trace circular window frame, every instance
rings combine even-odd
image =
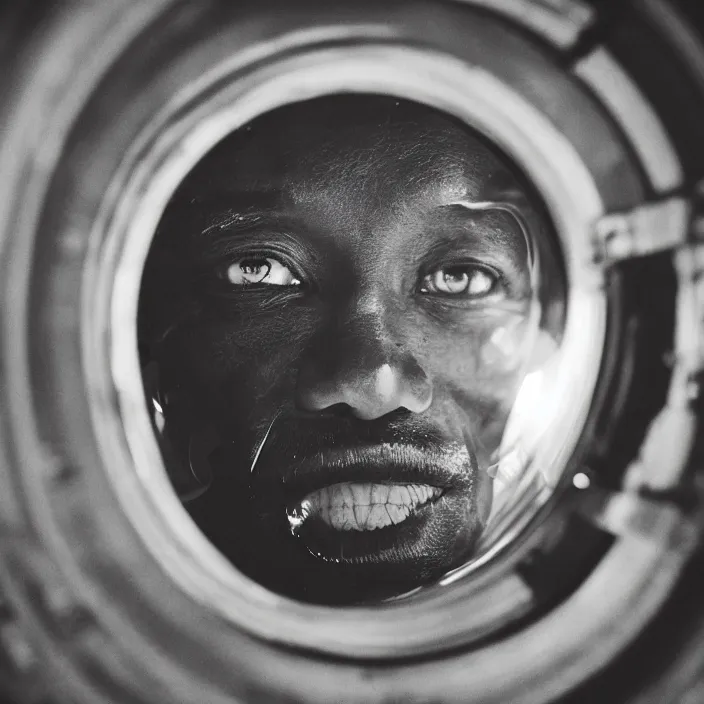
[[[371,42],[355,46],[311,48],[224,76],[215,76],[189,92],[186,101],[169,105],[147,128],[123,162],[94,227],[107,235],[90,238],[101,245],[90,252],[84,281],[83,322],[87,379],[97,392],[92,414],[110,478],[124,509],[151,552],[170,577],[193,598],[243,629],[273,642],[353,657],[395,657],[425,652],[438,618],[425,603],[339,609],[307,605],[272,594],[236,571],[197,530],[172,492],[146,412],[137,353],[136,322],[140,278],[149,243],[144,233],[154,231],[170,197],[187,172],[222,138],[258,115],[289,103],[342,92],[383,94],[424,103],[462,119],[512,156],[543,198],[558,233],[565,257],[569,289],[565,329],[556,387],[571,385],[578,400],[561,416],[558,435],[565,440],[550,457],[537,456],[543,466],[565,465],[577,445],[599,376],[606,331],[606,300],[603,288],[603,271],[592,258],[592,225],[605,211],[593,178],[570,143],[540,112],[509,86],[486,71],[439,52],[414,47]],[[463,638],[475,619],[446,618],[449,631],[442,648]],[[116,393],[121,416],[106,414],[103,401]],[[409,623],[408,609],[413,610],[413,624],[399,644],[398,622]],[[98,361],[110,358],[111,377]],[[104,323],[109,308],[109,336]],[[338,636],[342,628],[347,635],[343,643]],[[136,475],[124,468],[136,466]]]
[[[649,621],[668,596],[689,553],[686,546],[667,544],[667,536],[631,534],[632,526],[612,526],[618,539],[590,576],[560,607],[520,630],[491,643],[404,662],[368,663],[364,657],[339,660],[267,644],[219,621],[171,585],[124,518],[94,450],[95,431],[84,410],[85,396],[94,393],[113,414],[116,400],[86,387],[79,347],[78,302],[72,296],[33,295],[37,279],[54,271],[36,264],[35,242],[43,242],[61,262],[82,261],[91,222],[70,216],[61,222],[40,223],[66,196],[53,194],[54,207],[45,207],[60,175],[65,177],[72,129],[83,139],[87,123],[82,111],[88,99],[110,91],[98,81],[105,74],[118,95],[134,75],[107,68],[129,51],[140,59],[141,32],[174,31],[170,1],[147,9],[140,3],[62,10],[42,51],[30,52],[33,86],[11,97],[8,109],[14,120],[1,159],[8,175],[3,212],[3,268],[7,276],[1,318],[7,344],[2,364],[10,403],[1,411],[9,442],[2,447],[7,469],[2,515],[12,528],[3,557],[3,589],[51,674],[52,692],[70,692],[78,701],[109,701],[127,691],[138,701],[172,700],[231,701],[233,697],[330,702],[343,695],[353,700],[540,701],[554,698],[612,661]],[[691,375],[702,370],[701,321],[701,247],[693,243],[676,253],[678,285],[673,374],[666,408],[646,436],[649,446],[665,453],[644,454],[633,468],[633,485],[671,489],[687,474],[695,424],[685,423],[676,448],[671,431],[689,408]],[[311,4],[299,9],[298,25],[314,26],[307,36],[321,37],[320,24]],[[33,297],[46,304],[47,312],[35,326],[27,302]],[[422,41],[436,29],[419,14],[415,31]],[[263,35],[249,26],[243,41],[261,45]],[[37,396],[35,389],[61,389],[67,397]],[[66,371],[70,382],[57,385],[52,375]],[[471,37],[474,22],[456,30]],[[259,45],[247,60],[267,54]],[[256,12],[263,16],[270,7],[257,5]],[[603,198],[611,196],[600,177]],[[100,554],[107,544],[115,554]],[[339,35],[357,35],[347,27]],[[580,122],[580,110],[568,117]]]

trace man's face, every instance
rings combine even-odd
[[[374,98],[383,106],[352,115],[343,97],[324,109],[314,103],[297,105],[259,119],[215,149],[189,177],[165,217],[151,253],[143,291],[147,325],[166,393],[166,419],[173,418],[183,447],[206,426],[220,439],[208,460],[215,476],[211,488],[188,508],[205,533],[240,569],[279,592],[323,602],[351,602],[398,593],[430,580],[469,558],[491,507],[491,465],[524,370],[531,303],[527,245],[518,221],[496,208],[480,213],[468,207],[516,186],[509,172],[484,145],[438,113]]]

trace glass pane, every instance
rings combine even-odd
[[[163,215],[144,271],[139,326],[146,397],[169,475],[186,508],[207,538],[243,572],[275,592],[315,602],[345,604],[388,598],[431,583],[477,558],[515,516],[530,511],[554,484],[557,469],[531,463],[555,410],[552,368],[558,358],[565,307],[565,284],[550,227],[539,201],[514,166],[487,141],[454,118],[429,107],[384,96],[340,95],[281,107],[239,129],[206,155],[180,186]]]

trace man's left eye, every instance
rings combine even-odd
[[[480,299],[494,293],[499,284],[499,280],[496,275],[481,267],[470,265],[455,265],[442,267],[425,276],[421,283],[420,292],[426,294],[436,294]]]
[[[226,274],[229,282],[236,286],[245,286],[253,284],[260,284],[276,286],[301,286],[301,281],[295,276],[291,270],[278,260],[272,257],[250,256],[236,261],[228,266]]]

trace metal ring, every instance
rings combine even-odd
[[[170,489],[147,421],[139,378],[135,325],[139,279],[149,243],[142,233],[153,231],[170,195],[194,162],[222,137],[259,114],[286,103],[341,91],[384,93],[417,100],[451,112],[489,136],[516,160],[544,197],[562,238],[571,289],[562,357],[557,373],[557,387],[570,385],[577,400],[561,415],[554,433],[563,441],[546,449],[535,462],[565,464],[578,439],[598,375],[605,330],[605,301],[601,285],[602,271],[591,263],[590,225],[604,209],[592,178],[567,140],[533,107],[490,73],[435,52],[405,47],[373,45],[313,50],[263,66],[206,98],[203,93],[193,99],[194,112],[181,108],[180,119],[173,123],[156,122],[149,137],[136,145],[132,156],[142,165],[135,180],[120,183],[119,196],[95,227],[110,229],[111,236],[103,252],[92,252],[100,288],[90,287],[83,320],[87,331],[110,304],[112,381],[104,376],[104,370],[91,366],[88,370],[99,399],[117,393],[131,454],[123,460],[135,464],[146,496],[136,495],[133,481],[120,472],[110,475],[124,507],[167,572],[197,600],[267,639],[339,654],[383,657],[390,652],[400,653],[395,610],[357,608],[350,611],[312,607],[279,599],[275,610],[268,592],[236,573],[187,520]],[[107,460],[125,452],[118,441],[123,428],[99,411],[94,423],[101,433]],[[427,633],[416,619],[413,630],[402,638],[404,654],[427,647]],[[87,334],[86,360],[100,360],[105,356],[104,335]],[[177,541],[178,563],[168,557],[163,541]],[[344,643],[338,639],[341,627],[348,633]],[[463,620],[457,620],[454,629],[463,629]]]

